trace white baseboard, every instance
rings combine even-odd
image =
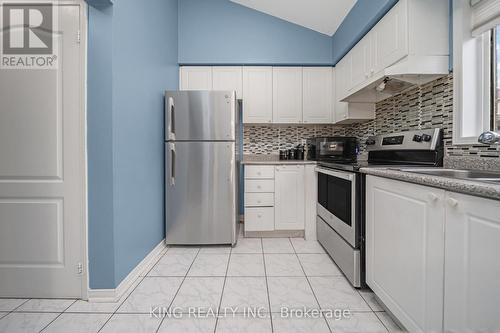
[[[165,240],[162,240],[120,283],[115,289],[88,289],[88,302],[118,302],[123,295],[131,288],[135,286],[140,281],[139,277],[144,276],[156,262],[166,248]]]

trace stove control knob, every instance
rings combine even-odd
[[[366,144],[367,145],[375,145],[376,141],[373,139],[367,139]]]
[[[422,142],[422,136],[417,134],[415,134],[413,138],[413,141],[416,142]]]
[[[430,142],[432,138],[432,136],[427,134],[423,134],[422,137],[423,141],[426,142]]]

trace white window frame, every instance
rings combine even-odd
[[[485,131],[490,130],[491,100],[491,34],[489,31],[475,37],[472,30],[473,11],[469,0],[453,0],[453,80],[454,87],[453,112],[453,145],[477,144],[479,135]]]

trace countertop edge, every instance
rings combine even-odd
[[[285,161],[242,161],[241,164],[244,165],[315,165],[318,164],[314,161],[299,161],[301,160],[293,161],[289,161],[283,160]]]
[[[316,161],[308,160],[280,160],[278,155],[243,155],[241,162],[242,165],[316,165],[317,163]]]
[[[419,174],[383,168],[361,168],[360,171],[365,174],[403,181],[420,185],[428,186],[443,189],[451,192],[455,192],[495,200],[500,200],[500,186],[498,185],[468,180],[463,180],[451,178],[436,176]]]

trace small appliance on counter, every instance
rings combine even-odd
[[[321,161],[336,161],[342,163],[351,163],[357,161],[358,147],[358,140],[354,137],[344,137],[337,136],[333,137],[322,137],[307,139],[308,153],[307,159]]]
[[[298,145],[294,148],[293,148],[285,150],[280,150],[279,153],[279,159],[282,160],[304,160],[305,156],[304,154],[305,150],[303,145]]]
[[[365,252],[364,248],[365,226],[364,218],[365,182],[366,177],[358,171],[363,167],[407,166],[418,167],[416,166],[434,167],[443,166],[443,152],[442,135],[440,129],[429,129],[376,136],[367,139],[368,162],[360,162],[356,160],[357,150],[354,138],[319,138],[310,140],[311,145],[315,145],[315,158],[318,162],[317,172],[318,176],[317,229],[318,240],[343,272],[346,277],[354,287],[363,287],[365,283]]]

